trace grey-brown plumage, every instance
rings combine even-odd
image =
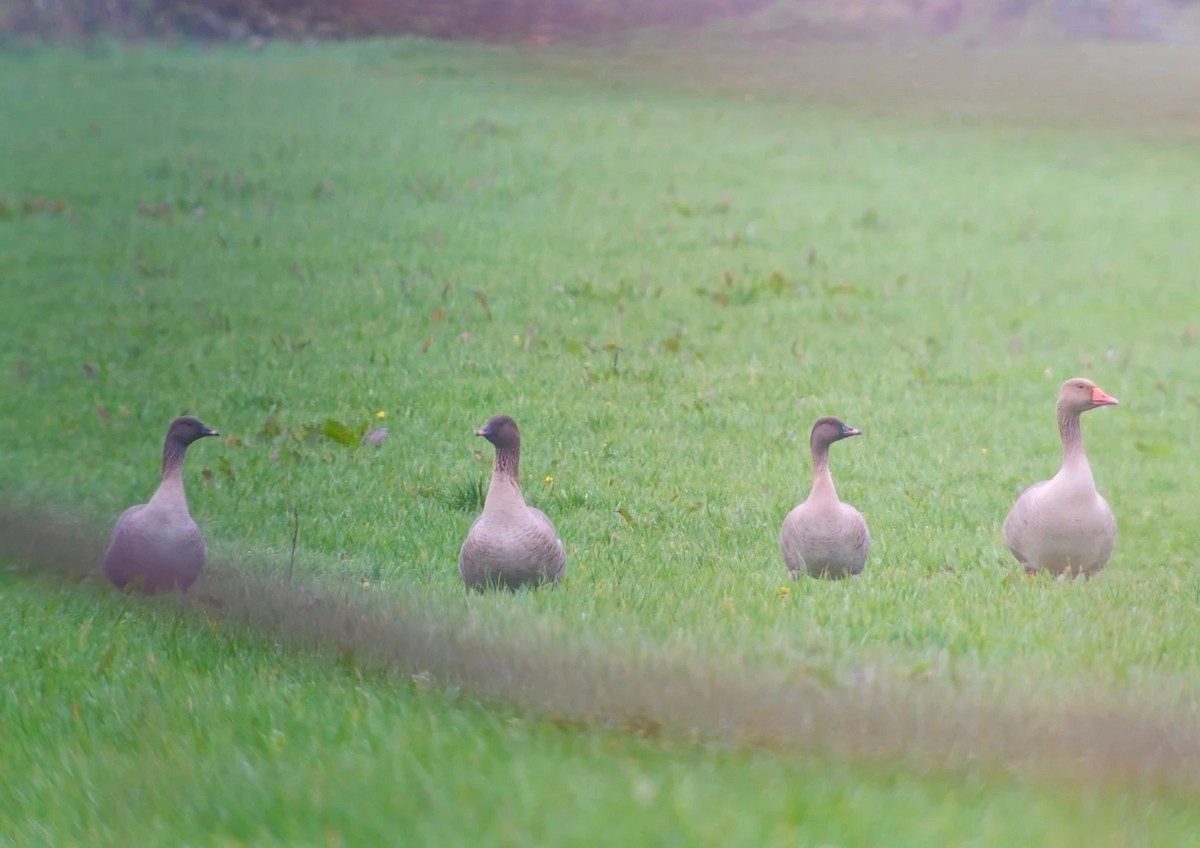
[[[460,551],[459,562],[460,574],[468,588],[479,589],[498,586],[513,590],[522,586],[559,581],[566,569],[565,551],[552,523],[545,514],[525,503],[519,483],[520,434],[516,424],[510,416],[496,415],[475,433],[495,445],[494,468],[483,511],[472,524]]]
[[[118,518],[103,564],[104,574],[119,588],[154,594],[176,590],[186,591],[196,579],[204,566],[206,555],[203,535],[189,512],[183,484],[183,466],[188,446],[197,439],[220,434],[192,416],[176,418],[170,425],[164,442],[161,484],[148,502],[130,507]]]
[[[1056,576],[1072,577],[1082,574],[1089,578],[1104,568],[1112,553],[1116,535],[1116,522],[1109,505],[1097,490],[1083,446],[1080,419],[1082,413],[1093,408],[1119,403],[1087,378],[1071,378],[1061,385],[1057,402],[1057,415],[1063,450],[1063,459],[1059,470],[1051,479],[1033,484],[1021,493],[1005,521],[1004,534],[1007,545],[1029,574],[1045,570]]]
[[[855,508],[839,500],[828,465],[829,448],[832,443],[848,437],[860,435],[860,431],[833,417],[822,417],[815,422],[810,435],[813,480],[810,495],[787,515],[781,527],[780,544],[785,562],[793,578],[805,573],[815,577],[842,578],[859,574],[865,566],[870,544],[869,532],[864,518]]]

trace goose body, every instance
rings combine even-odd
[[[460,575],[468,588],[480,590],[490,587],[501,587],[514,590],[523,586],[559,581],[566,569],[565,549],[550,519],[541,511],[525,503],[519,484],[520,435],[516,424],[509,416],[494,416],[476,433],[493,443],[496,450],[492,478],[487,492],[483,511],[472,524],[460,551],[459,562]]]
[[[183,463],[188,445],[201,437],[218,435],[217,431],[186,415],[172,422],[165,440],[162,481],[149,502],[127,508],[117,520],[103,563],[104,574],[116,587],[154,594],[175,590],[186,591],[198,577],[205,563],[206,551],[202,532],[193,519],[188,508],[183,482]]]
[[[1059,426],[1063,447],[1063,460],[1058,472],[1050,479],[1032,485],[1021,494],[1007,516],[1004,527],[1005,542],[1029,574],[1046,571],[1056,576],[1093,576],[1107,565],[1115,543],[1116,521],[1110,507],[1097,490],[1083,445],[1079,418],[1085,410],[1118,403],[1089,380],[1074,377],[1061,385],[1057,406]]]
[[[865,519],[854,507],[839,500],[828,465],[829,446],[834,442],[861,433],[833,417],[823,417],[815,423],[810,436],[813,467],[813,485],[808,497],[788,513],[781,527],[780,546],[787,568],[794,579],[805,573],[814,577],[843,578],[860,574],[865,566],[870,544],[869,532]]]

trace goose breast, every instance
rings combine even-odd
[[[118,519],[104,561],[105,574],[117,588],[130,588],[152,594],[177,590],[186,591],[195,581],[203,569],[206,558],[206,548],[202,532],[191,516],[172,510],[154,509],[150,503],[128,508]]]
[[[795,508],[786,518],[781,531],[781,548],[788,568],[793,577],[806,573],[811,576],[841,578],[857,575],[863,571],[869,554],[870,538],[866,521],[858,510],[848,504],[840,503],[833,510],[810,510],[803,504]]]

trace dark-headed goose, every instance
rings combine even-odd
[[[551,522],[545,514],[525,503],[519,483],[520,436],[516,422],[507,415],[492,416],[476,434],[490,441],[495,447],[494,468],[483,511],[472,524],[460,552],[459,563],[460,573],[467,587],[480,590],[490,586],[500,586],[511,590],[522,586],[559,581],[566,568],[564,547]]]
[[[1006,520],[1003,532],[1007,545],[1029,574],[1044,571],[1070,578],[1081,573],[1090,578],[1106,565],[1115,543],[1116,523],[1109,505],[1097,491],[1082,441],[1080,415],[1089,409],[1119,403],[1087,378],[1071,378],[1061,385],[1057,402],[1057,415],[1063,450],[1062,466],[1052,479],[1033,484],[1021,493]]]
[[[220,434],[193,417],[185,416],[174,420],[169,427],[163,449],[162,481],[149,502],[133,506],[124,511],[117,521],[103,564],[104,573],[116,586],[153,594],[178,589],[186,592],[204,567],[206,553],[203,535],[189,513],[183,482],[183,464],[188,446],[197,439]]]
[[[828,465],[829,448],[832,443],[848,437],[860,435],[860,431],[833,417],[822,417],[815,422],[810,435],[813,481],[811,491],[807,498],[790,512],[782,524],[780,544],[786,564],[793,578],[805,573],[817,577],[842,578],[859,574],[864,568],[870,544],[869,532],[863,516],[853,507],[839,500]]]

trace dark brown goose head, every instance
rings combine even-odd
[[[193,416],[182,416],[175,419],[170,426],[164,444],[163,467],[164,473],[181,465],[188,446],[202,437],[221,435],[217,430],[209,427]]]
[[[826,451],[831,444],[837,441],[853,436],[861,435],[861,431],[846,424],[836,417],[827,416],[819,419],[815,422],[811,432],[810,441],[810,447],[814,453]]]
[[[520,435],[517,425],[513,419],[506,415],[497,415],[490,418],[483,427],[476,431],[476,435],[485,438],[495,446],[498,451],[518,451],[520,446]]]
[[[220,435],[217,430],[209,427],[193,416],[182,416],[175,419],[169,427],[167,438],[176,441],[185,447],[203,437]]]

